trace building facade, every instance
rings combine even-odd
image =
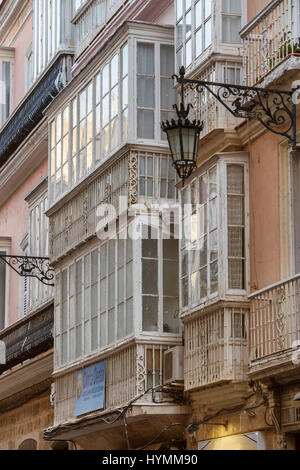
[[[0,367],[0,448],[75,449],[299,449],[300,413],[296,395],[300,390],[299,365],[299,269],[298,151],[292,148],[284,127],[275,135],[257,121],[236,118],[208,90],[185,88],[185,98],[193,105],[190,116],[203,122],[195,171],[183,186],[176,175],[161,122],[176,117],[172,104],[179,102],[173,76],[184,65],[187,79],[284,90],[295,88],[299,68],[300,0],[162,0],[60,0],[23,2],[7,0],[0,5],[0,68],[3,92],[0,116],[0,255],[5,256],[0,263],[0,339],[6,346],[6,363]],[[8,255],[48,259],[55,279],[46,285],[4,262]],[[228,108],[234,106],[233,99],[226,95]]]

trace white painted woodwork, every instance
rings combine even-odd
[[[76,55],[78,56],[89,44],[101,29],[105,27],[110,20],[122,6],[128,3],[128,1],[122,0],[93,0],[92,2],[88,2],[84,5],[85,1],[79,0],[77,3],[77,13],[75,10],[75,15],[73,19],[73,23],[75,26],[75,31]]]
[[[145,392],[152,387],[162,385],[163,381],[163,352],[174,344],[163,344],[135,343],[124,347],[120,350],[109,353],[100,357],[99,361],[106,360],[106,375],[105,404],[104,411],[108,412],[126,405],[132,400]],[[57,425],[69,419],[74,417],[75,388],[76,382],[76,370],[56,378],[55,411],[55,416],[54,425]],[[144,403],[146,398],[140,397]]]
[[[196,318],[185,322],[185,355],[184,362],[185,390],[191,390],[225,381],[230,381],[245,380],[247,375],[248,363],[248,320],[249,310],[241,308],[220,308],[212,312],[202,314]]]
[[[72,27],[71,23],[72,7],[72,0],[33,0],[33,82],[37,79],[60,50],[72,49]]]
[[[98,207],[102,204],[111,204],[119,211],[119,196],[126,196],[130,205],[147,200],[153,203],[166,200],[173,200],[175,196],[174,186],[175,182],[175,174],[174,169],[170,167],[170,158],[168,153],[131,151],[122,156],[113,164],[68,201],[50,217],[50,257],[52,262],[66,255],[69,251],[96,234],[97,226],[101,219],[97,214]],[[151,160],[151,174],[144,172],[140,161],[145,158]],[[150,183],[146,186],[141,183],[145,180]],[[166,192],[164,184],[167,188]]]

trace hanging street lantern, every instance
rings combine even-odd
[[[162,129],[167,135],[168,140],[174,167],[176,170],[179,177],[182,181],[184,186],[185,181],[192,173],[196,167],[199,137],[200,133],[203,128],[203,123],[198,120],[191,121],[187,118],[193,105],[189,104],[185,108],[184,101],[184,85],[182,81],[181,86],[181,101],[179,109],[176,104],[172,107],[176,110],[177,118],[170,121],[162,122],[161,125]],[[185,74],[185,70],[183,66],[180,70],[180,76],[182,80]]]
[[[300,91],[300,86],[294,87],[290,90],[273,89],[252,87],[241,85],[211,82],[185,78],[185,68],[181,67],[178,75],[173,76],[181,86],[181,102],[179,110],[177,105],[173,106],[177,113],[178,119],[161,123],[162,130],[167,134],[173,165],[184,184],[196,167],[199,135],[203,128],[203,123],[196,120],[192,122],[187,118],[192,104],[184,105],[184,88],[187,87],[200,94],[206,91],[211,95],[236,118],[255,120],[259,121],[266,129],[289,140],[293,150],[300,150],[300,144],[297,140],[297,110],[296,105],[299,99]]]

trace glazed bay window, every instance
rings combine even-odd
[[[76,96],[73,100],[62,109],[50,123],[50,194],[51,202],[55,201],[63,194],[80,181],[102,162],[126,140],[128,127],[128,45],[124,44],[100,69],[100,70]]]
[[[212,12],[213,0],[176,0],[176,51],[177,63],[176,67],[178,70],[180,66],[184,65],[186,68],[190,66],[193,60],[200,56],[212,43]]]
[[[222,297],[226,295],[245,295],[247,288],[247,267],[246,263],[247,249],[247,212],[246,208],[248,203],[247,188],[247,158],[239,154],[235,160],[228,157],[220,157],[215,164],[201,172],[189,185],[181,191],[182,221],[180,282],[181,286],[181,306],[182,310],[200,305],[212,299]]]
[[[130,36],[128,42],[122,44],[112,53],[103,62],[71,100],[67,103],[50,119],[49,128],[50,181],[49,192],[51,205],[59,199],[109,158],[128,142],[163,146],[168,147],[160,125],[161,121],[176,116],[172,107],[177,100],[177,96],[171,76],[174,72],[174,49],[171,44],[138,40]],[[173,171],[165,165],[168,160],[162,159],[162,167],[151,176],[162,178],[161,198],[170,198],[175,191],[167,185],[166,180],[175,180]],[[157,188],[153,188],[153,194],[157,194]],[[134,66],[128,67],[133,62]]]

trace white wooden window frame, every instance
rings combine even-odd
[[[80,256],[74,258],[56,272],[55,295],[55,372],[64,370],[70,366],[75,366],[96,355],[102,354],[106,354],[112,351],[135,338],[143,341],[156,339],[160,341],[178,339],[181,333],[181,326],[179,321],[179,333],[163,333],[163,293],[162,278],[163,274],[162,245],[162,239],[159,243],[161,246],[158,253],[158,261],[159,265],[158,269],[159,279],[158,289],[159,297],[159,331],[155,332],[151,332],[143,331],[142,316],[142,240],[132,240],[132,259],[125,263],[132,263],[132,296],[124,298],[125,303],[132,300],[132,332],[123,336],[122,338],[118,338],[118,298],[118,275],[119,269],[117,255],[115,258],[115,269],[114,273],[115,285],[115,297],[114,301],[115,317],[115,341],[108,343],[108,321],[106,321],[106,344],[101,345],[101,313],[100,301],[101,291],[100,254],[101,246],[107,245],[108,241],[99,243],[98,241],[83,250]],[[81,355],[76,356],[76,343],[74,347],[75,354],[73,358],[70,355],[70,348],[71,340],[70,336],[71,330],[76,329],[76,324],[71,324],[70,295],[70,268],[78,263],[82,262],[82,293],[84,293],[84,263],[85,257],[90,255],[97,250],[98,253],[98,279],[97,283],[98,301],[98,347],[94,350],[85,350],[84,316],[85,304],[84,294],[82,297],[82,309],[81,322],[77,325],[81,330],[81,339],[82,351]],[[62,329],[62,275],[67,270],[67,328],[63,333]],[[66,334],[68,347],[66,360],[64,363],[57,361],[62,358],[63,347],[62,333]],[[106,319],[108,319],[108,298],[107,281],[106,284]],[[126,297],[126,274],[124,277],[124,294]],[[126,314],[124,314],[124,321],[126,326]],[[74,299],[75,310],[77,310],[76,303]],[[101,279],[108,279],[108,276]],[[126,249],[125,251],[125,261],[126,259]],[[76,290],[74,294],[76,300]],[[75,278],[75,286],[77,281]]]
[[[49,203],[48,197],[47,178],[39,184],[26,198],[29,205],[29,218],[30,224],[28,246],[28,255],[30,256],[49,257],[49,220],[46,215]],[[39,280],[32,278],[28,278],[29,292],[28,307],[28,311],[33,311],[40,307],[51,300],[53,296],[53,287],[44,285]]]
[[[249,291],[250,273],[249,250],[250,236],[249,232],[250,228],[249,211],[249,178],[248,159],[248,155],[239,154],[236,158],[228,156],[229,157],[222,157],[220,161],[220,172],[223,183],[221,190],[221,197],[222,211],[224,223],[226,229],[223,232],[223,240],[221,240],[224,251],[224,255],[225,289],[225,295],[240,296],[245,296]],[[244,185],[245,197],[244,196],[245,225],[245,289],[229,289],[228,263],[228,229],[227,216],[228,212],[227,207],[227,165],[239,165],[244,167]]]
[[[33,50],[32,43],[25,54],[26,61],[25,62],[25,93],[27,93],[31,87],[33,83],[33,74],[34,70],[33,69],[34,65]]]
[[[8,327],[9,325],[8,311],[9,303],[9,297],[10,289],[9,291],[11,269],[6,264],[5,266],[6,272],[5,277],[6,281],[5,290],[5,306],[4,325],[4,329]],[[6,255],[10,255],[11,253],[11,238],[7,237],[0,237],[0,252],[5,254]]]
[[[137,259],[136,267],[137,271],[136,276],[137,294],[135,298],[136,306],[135,312],[141,312],[135,316],[136,334],[143,336],[156,337],[160,338],[165,337],[176,337],[180,334],[181,328],[180,321],[179,324],[179,333],[168,333],[164,332],[164,310],[163,305],[164,297],[163,286],[163,239],[161,233],[161,226],[159,229],[160,234],[158,239],[157,250],[158,285],[157,295],[153,295],[153,297],[158,297],[158,331],[145,331],[143,328],[143,296],[152,295],[143,293],[143,268],[142,263],[143,259],[142,252],[142,246],[143,240],[139,239],[135,244],[136,248],[136,261]],[[178,294],[178,314],[180,310],[179,297]],[[151,257],[145,259],[152,259]],[[141,231],[141,228],[137,229]]]
[[[131,64],[133,64],[134,69],[134,78],[133,82],[134,84],[133,95],[129,94],[130,105],[129,110],[133,110],[134,119],[133,126],[133,137],[135,142],[147,145],[151,145],[155,144],[167,147],[167,141],[162,139],[161,126],[161,98],[160,94],[161,82],[160,59],[160,45],[167,45],[174,46],[174,42],[161,39],[156,41],[144,37],[142,38],[134,38],[133,50],[131,52]],[[154,44],[154,88],[154,139],[138,138],[137,131],[137,88],[137,53],[138,43]]]
[[[72,11],[72,0],[33,0],[33,81],[35,81],[51,61],[59,50],[72,47],[72,27],[71,23]]]
[[[97,167],[102,164],[124,144],[127,138],[123,139],[122,118],[124,111],[129,110],[129,105],[122,107],[122,89],[124,80],[128,75],[123,77],[121,63],[121,55],[124,48],[129,42],[123,41],[120,46],[116,47],[113,52],[101,65],[85,85],[78,90],[73,96],[70,102],[66,103],[56,115],[49,123],[49,166],[50,182],[49,191],[51,204],[58,200],[63,195],[82,181]],[[102,92],[102,73],[107,64],[110,64],[112,60],[118,54],[118,112],[114,119],[118,119],[118,141],[116,147],[111,149],[109,140],[109,149],[107,154],[103,155],[103,141],[104,129],[102,126],[103,119]],[[86,160],[85,156],[85,172],[80,176],[79,170],[80,156],[80,95],[86,91],[91,83],[92,85],[92,139],[91,143],[92,147],[92,160],[91,167],[87,170]],[[69,133],[69,147],[67,163],[69,169],[65,171],[68,176],[68,183],[63,188],[63,173],[59,179],[61,188],[57,191],[56,184],[58,171],[63,169],[57,165],[57,145],[59,142],[55,134],[55,143],[53,139],[53,129],[56,129],[56,122],[60,120],[61,132],[63,136],[63,117],[64,111],[70,106]],[[96,110],[100,102],[100,133],[96,135]],[[100,89],[101,98],[99,103],[96,102],[96,85],[99,75],[101,84]],[[100,134],[100,147],[101,157],[96,156],[96,140]],[[73,131],[76,127],[76,157],[74,153],[74,135]],[[74,178],[74,158],[76,161],[76,178]],[[73,115],[73,106],[76,101],[77,107]],[[73,121],[76,113],[76,125]],[[55,152],[55,159],[53,155],[53,149]],[[87,133],[87,126],[84,132]],[[86,145],[85,147],[85,154],[86,156]],[[110,127],[110,120],[108,126]]]
[[[13,48],[5,47],[0,47],[0,129],[4,125],[12,111],[14,106],[14,77],[15,73],[14,69],[15,59],[15,51]],[[5,95],[5,91],[4,82],[2,84],[3,68],[3,63],[7,63],[6,62],[10,64],[10,96],[9,109],[9,113],[7,117],[3,114],[3,105],[6,105]]]
[[[220,37],[222,44],[223,42],[223,27],[224,29],[223,17],[226,16],[234,18],[240,18],[241,20],[241,27],[242,29],[243,13],[243,0],[241,0],[241,13],[237,13],[225,12],[223,10],[223,0],[221,0],[221,25],[222,23],[221,39]],[[240,38],[240,41],[236,43],[237,42],[224,42],[224,44],[241,45],[242,43],[242,38]]]
[[[188,204],[191,204],[191,193],[190,189],[192,184],[204,175],[208,175],[212,169],[216,169],[217,192],[217,196],[213,198],[208,197],[205,204],[207,207],[207,231],[205,235],[207,238],[207,262],[205,266],[207,270],[207,296],[200,298],[200,301],[184,306],[182,302],[183,297],[182,282],[184,278],[182,271],[182,257],[183,247],[181,241],[180,252],[179,256],[180,260],[179,276],[180,282],[180,307],[182,312],[190,308],[193,308],[200,304],[204,304],[210,300],[217,298],[220,294],[221,287],[220,284],[220,276],[222,267],[221,252],[221,246],[220,242],[221,236],[221,224],[217,224],[217,226],[214,230],[210,230],[209,217],[209,203],[216,198],[217,202],[217,211],[216,216],[218,221],[223,216],[220,209],[221,203],[221,197],[220,188],[221,182],[220,169],[218,164],[214,163],[209,168],[205,168],[203,172],[200,171],[198,176],[191,181],[187,189],[188,189]],[[208,269],[209,265],[215,263],[209,261],[210,232],[211,233],[216,230],[218,231],[218,288],[216,292],[210,292],[210,269]],[[200,282],[200,271],[201,273],[200,264],[198,270],[193,272],[189,270],[190,260],[190,255],[189,250],[187,251],[188,257],[188,268],[187,272],[188,286],[188,298],[191,299],[190,278],[193,273],[198,272],[199,274],[199,284]],[[201,232],[200,225],[201,221],[198,214],[197,217],[197,231],[199,235]],[[185,216],[185,213],[182,213],[183,220],[189,220],[189,215]],[[182,192],[180,192],[181,208],[182,206]],[[199,186],[197,183],[197,190],[199,193]],[[193,245],[193,243],[189,243],[188,245]]]
[[[52,205],[83,180],[99,166],[105,162],[123,146],[126,142],[157,146],[168,148],[167,140],[162,140],[161,125],[160,127],[161,117],[160,86],[161,81],[160,68],[160,45],[165,45],[174,46],[171,40],[162,39],[158,41],[144,37],[140,38],[131,36],[121,41],[86,81],[86,83],[75,91],[69,102],[64,104],[57,114],[50,119],[49,126],[49,166],[50,182],[49,189],[50,203]],[[56,152],[56,143],[54,144],[52,138],[53,131],[51,127],[58,116],[63,114],[64,109],[69,106],[77,99],[77,132],[76,137],[77,167],[79,159],[79,96],[92,80],[93,84],[93,160],[91,168],[79,179],[74,180],[72,171],[74,156],[70,154],[70,148],[73,148],[73,114],[71,108],[71,117],[69,127],[69,141],[70,139],[68,162],[68,186],[57,191],[55,187],[54,181],[57,171],[57,159],[53,157],[52,153],[54,146]],[[119,92],[118,115],[118,143],[116,147],[110,150],[104,156],[102,151],[103,139],[102,114],[104,114],[100,105],[101,115],[101,158],[96,155],[96,142],[98,134],[96,136],[96,81],[99,74],[102,74],[104,68],[117,53],[119,57],[119,79],[118,84]],[[155,99],[154,122],[154,139],[137,139],[137,80],[136,75],[137,67],[136,63],[137,53],[137,42],[148,43],[154,44],[155,52]],[[128,76],[122,76],[121,55],[123,50],[128,44]],[[123,107],[122,102],[123,93],[122,88],[124,81],[128,77],[128,104]],[[128,112],[127,130],[124,136],[122,119],[124,112]],[[53,163],[53,162],[55,162],[55,173]],[[102,94],[102,84],[101,86],[101,96]]]
[[[290,252],[290,269],[291,271],[290,276],[299,274],[297,269],[296,262],[297,264],[296,255],[296,237],[295,233],[296,229],[295,216],[296,211],[294,199],[295,198],[294,193],[294,187],[297,183],[295,176],[295,172],[293,158],[296,158],[293,156],[293,152],[290,148],[288,152],[289,157],[288,162],[289,170],[288,174],[289,196],[290,203],[289,204],[290,231],[290,241],[291,245]]]
[[[56,275],[55,312],[55,368],[60,369],[65,367],[69,364],[78,362],[90,356],[115,348],[124,342],[135,336],[136,332],[135,313],[136,281],[135,273],[137,260],[135,243],[133,243],[132,256],[131,260],[126,261],[126,248],[125,251],[125,265],[127,266],[132,263],[132,296],[127,298],[126,293],[127,286],[126,275],[124,275],[124,302],[118,303],[118,275],[119,269],[118,265],[117,244],[115,248],[114,279],[115,286],[114,307],[114,322],[115,336],[114,341],[109,342],[108,333],[108,280],[109,274],[107,269],[107,276],[101,278],[100,265],[100,259],[101,247],[107,246],[107,254],[108,252],[108,241],[84,250],[80,256],[73,259],[72,262],[62,268]],[[98,303],[98,310],[97,314],[98,324],[98,347],[93,350],[90,347],[86,348],[85,331],[85,324],[90,322],[90,326],[92,325],[92,319],[97,316],[92,317],[92,312],[90,312],[90,318],[85,319],[85,259],[90,256],[90,262],[93,252],[98,252],[98,274],[97,281]],[[75,271],[75,286],[74,296],[75,314],[77,310],[77,277],[76,275],[77,263],[81,263],[82,273],[82,295],[81,322],[77,324],[75,316],[75,323],[71,325],[70,297],[70,270],[72,266],[76,266]],[[125,335],[121,338],[118,338],[118,306],[123,303],[125,304],[132,299],[132,305],[133,331]],[[62,300],[63,291],[62,286],[63,272],[67,272],[67,327],[63,332],[63,319]],[[104,312],[101,312],[100,300],[101,292],[101,280],[106,279],[106,308]],[[106,342],[103,346],[101,343],[101,314],[106,314]],[[70,332],[75,329],[75,343],[74,348],[75,354],[73,359],[70,355]],[[77,343],[76,334],[76,329],[81,327],[81,355],[76,354]],[[63,334],[66,335],[67,341],[66,362],[58,362],[58,355],[61,360],[63,352]],[[125,329],[126,327],[126,307],[124,314]],[[92,263],[90,263],[90,274],[91,276]],[[90,341],[92,337],[92,332],[90,328]],[[86,289],[92,289],[90,284]],[[108,268],[108,256],[106,262]]]
[[[218,283],[219,285],[218,292],[210,295],[193,304],[182,306],[183,291],[182,293],[182,257],[180,248],[180,265],[179,269],[180,289],[180,308],[182,316],[189,310],[193,310],[214,300],[226,296],[230,297],[244,298],[249,290],[250,271],[249,262],[249,181],[248,158],[248,153],[238,153],[226,153],[215,155],[218,159],[217,164],[218,192],[218,216],[219,220],[218,227],[218,245],[219,249],[218,262]],[[228,274],[228,237],[227,214],[227,165],[240,165],[244,167],[244,174],[245,196],[244,200],[245,214],[245,289],[229,289]],[[190,181],[189,186],[196,179],[197,179],[215,165],[213,162],[211,166],[207,165],[203,171],[199,168],[197,176]],[[182,198],[180,191],[180,203]],[[190,285],[189,288],[189,298],[190,296]]]
[[[28,314],[29,308],[29,294],[30,296],[29,287],[29,278],[27,277],[19,277],[19,318],[23,318],[24,317]],[[20,245],[20,246],[23,256],[29,256],[29,234],[27,234]]]

